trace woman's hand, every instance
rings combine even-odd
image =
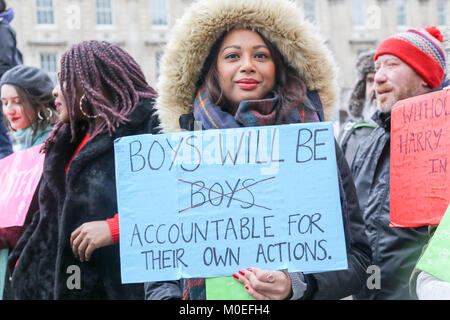
[[[238,281],[244,284],[249,294],[257,300],[280,300],[285,299],[290,295],[292,286],[291,280],[287,272],[279,271],[264,270],[257,268],[250,268],[246,270],[241,270],[233,275]]]
[[[90,258],[94,250],[112,244],[111,232],[108,224],[106,220],[98,221],[88,222],[83,224],[74,231],[73,231],[71,235],[70,242],[74,255],[80,259],[80,261],[89,261]]]

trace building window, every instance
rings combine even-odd
[[[54,84],[58,84],[57,73],[58,68],[57,65],[57,54],[55,53],[40,53],[40,63],[41,69],[42,69],[48,73]]]
[[[54,24],[54,15],[53,4],[53,0],[36,0],[37,25],[38,24]]]
[[[352,8],[353,10],[353,25],[356,27],[362,27],[366,26],[366,1],[364,0],[353,0]]]
[[[152,24],[155,25],[164,25],[162,26],[168,25],[168,18],[167,1],[165,0],[151,0],[151,4]]]
[[[397,25],[400,26],[407,26],[407,0],[397,0],[396,6],[397,12]]]
[[[305,17],[308,21],[312,22],[316,22],[316,1],[314,0],[304,0],[304,7]]]
[[[445,26],[447,23],[447,0],[438,0],[437,7],[438,13],[437,11],[438,17],[438,25],[443,26]]]
[[[97,24],[100,25],[112,25],[112,5],[111,0],[96,0],[96,16]]]

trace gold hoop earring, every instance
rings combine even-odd
[[[83,106],[83,100],[85,99],[85,95],[84,93],[80,99],[79,106],[80,110],[85,117],[87,118],[94,119],[98,117],[99,115],[100,114],[94,115],[88,115],[83,109],[82,104]]]

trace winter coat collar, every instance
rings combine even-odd
[[[133,112],[128,116],[129,122],[120,126],[113,132],[111,136],[107,133],[99,135],[90,140],[74,158],[70,166],[67,176],[67,182],[70,183],[71,179],[75,179],[80,171],[90,162],[94,160],[102,154],[113,148],[115,139],[126,135],[149,118],[152,111],[153,102],[149,99],[142,99],[138,104]],[[76,137],[72,143],[70,126],[67,126],[58,138],[54,144],[50,146],[47,152],[44,167],[44,175],[50,180],[54,179],[53,183],[48,184],[55,187],[53,191],[56,194],[60,194],[65,188],[63,184],[66,174],[65,167],[79,145],[87,133],[87,128],[83,127],[75,133]]]
[[[391,114],[390,112],[386,113],[382,112],[379,110],[377,110],[372,117],[372,120],[379,126],[383,128],[387,131],[390,132],[391,124]]]
[[[336,66],[330,51],[312,24],[305,20],[303,14],[294,3],[286,0],[257,0],[253,1],[239,0],[202,0],[193,3],[188,10],[172,29],[171,37],[161,60],[159,81],[156,88],[159,94],[156,105],[157,113],[161,122],[161,128],[163,132],[180,131],[179,119],[182,114],[192,113],[195,95],[197,91],[197,85],[203,65],[213,44],[223,32],[235,28],[250,28],[261,33],[270,41],[275,44],[289,64],[296,69],[304,79],[308,89],[312,91],[317,91],[321,100],[326,120],[332,120],[336,112],[336,103],[338,99],[338,89],[336,77]]]

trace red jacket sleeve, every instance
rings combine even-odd
[[[116,213],[114,217],[106,220],[108,223],[110,229],[112,241],[114,245],[115,244],[119,242],[119,234],[120,236],[119,229],[119,223],[118,214]]]

